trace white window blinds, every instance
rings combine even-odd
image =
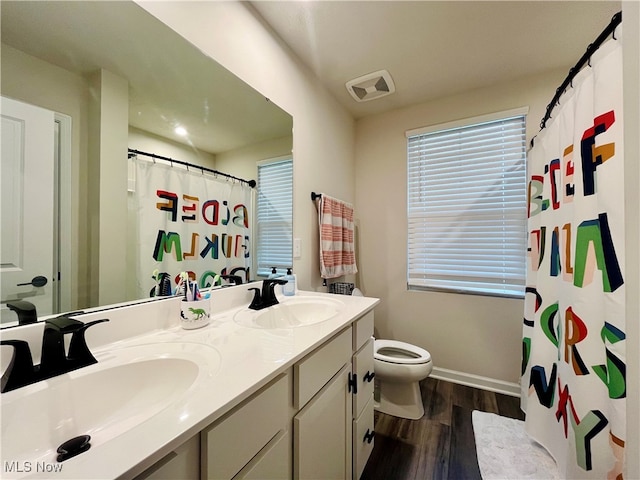
[[[292,266],[292,240],[293,164],[291,159],[258,164],[256,231],[257,229],[257,274],[266,276],[270,274],[272,266],[278,268],[279,273],[285,274],[284,268]]]
[[[525,279],[526,221],[526,135],[524,114],[463,126],[415,134],[407,131],[408,143],[408,286],[415,289],[426,288],[495,295],[523,296]]]

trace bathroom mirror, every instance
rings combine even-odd
[[[128,91],[128,127],[130,147],[204,166],[249,180],[256,178],[256,161],[292,154],[292,117],[136,4],[129,1],[2,1],[1,5],[2,67],[2,96],[64,114],[69,122],[69,164],[59,169],[60,178],[51,178],[67,192],[62,195],[60,208],[61,242],[63,271],[73,281],[64,283],[67,290],[59,296],[54,313],[100,306],[100,300],[93,292],[97,289],[91,273],[94,268],[92,256],[93,239],[90,229],[96,211],[92,207],[91,191],[96,172],[87,162],[101,132],[91,125],[91,101],[95,93],[95,76],[105,72],[126,83]],[[177,125],[189,132],[184,137],[174,132]],[[125,296],[107,304],[134,300]],[[25,222],[38,220],[26,217]],[[125,199],[128,191],[121,191]]]

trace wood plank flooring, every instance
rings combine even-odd
[[[413,421],[375,412],[375,446],[360,480],[412,480],[422,479],[481,480],[477,459],[471,416],[472,410],[480,410],[523,420],[524,416],[519,407],[519,398],[486,391],[435,379],[429,377],[421,383],[421,388],[425,414],[422,419]]]

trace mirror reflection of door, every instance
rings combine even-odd
[[[54,112],[27,104],[2,97],[1,110],[1,168],[0,172],[1,190],[0,204],[1,212],[0,275],[1,323],[17,320],[16,314],[8,310],[5,302],[13,300],[27,300],[35,305],[39,316],[54,313],[54,284],[53,280],[54,264]],[[41,277],[46,277],[47,283],[41,287],[43,281]]]

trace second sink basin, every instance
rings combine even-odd
[[[284,328],[296,328],[320,323],[336,316],[344,305],[341,301],[328,298],[314,297],[294,297],[289,298],[274,306],[261,310],[244,309],[235,314],[234,321],[239,324],[247,327],[271,329]]]
[[[55,462],[56,450],[61,443],[80,435],[90,435],[92,446],[108,441],[152,417],[178,401],[201,381],[215,373],[221,363],[217,350],[204,345],[183,343],[169,343],[132,346],[97,355],[98,363],[60,376],[6,393],[2,394],[2,460],[35,462],[40,461]]]

